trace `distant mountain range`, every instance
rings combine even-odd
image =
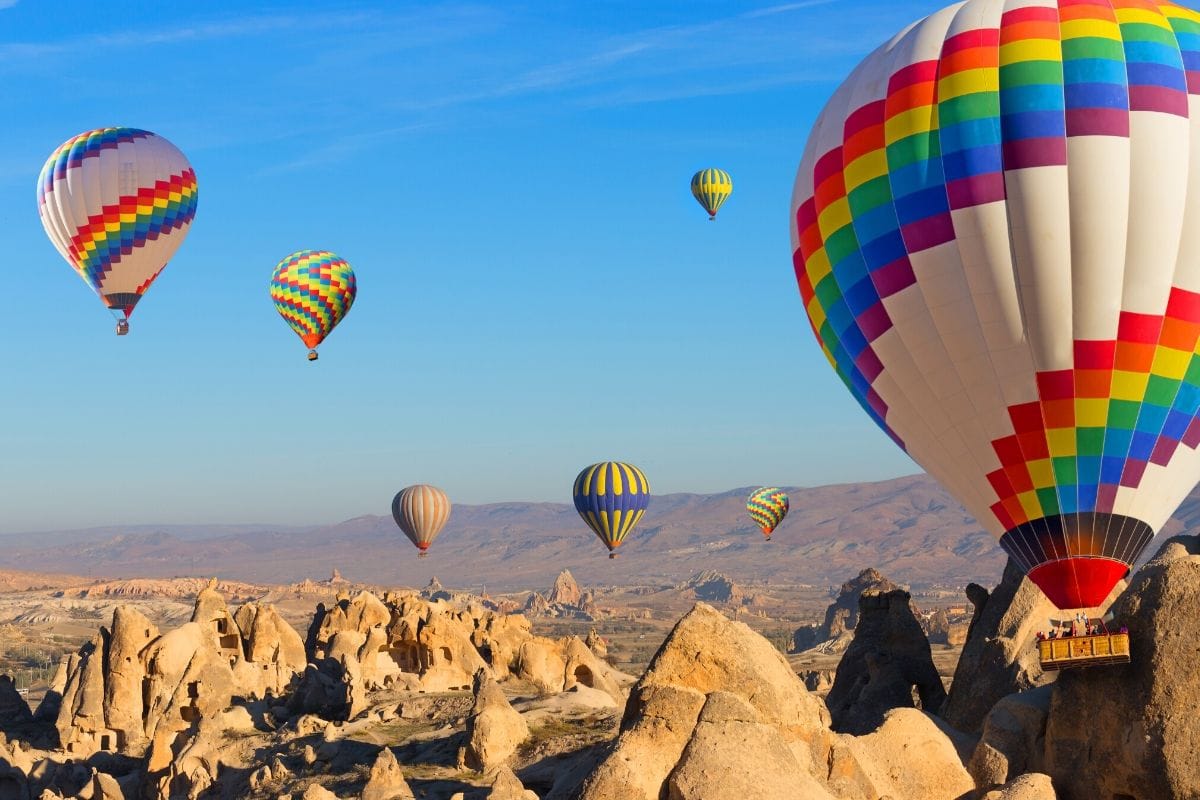
[[[279,583],[327,577],[335,567],[351,580],[390,585],[423,585],[435,574],[448,586],[514,590],[549,586],[560,570],[568,567],[582,583],[596,585],[672,584],[704,569],[717,569],[742,584],[772,583],[837,585],[866,567],[876,567],[893,580],[919,588],[958,587],[972,580],[989,585],[999,579],[1005,558],[993,539],[931,477],[919,475],[878,482],[789,489],[792,512],[768,543],[749,519],[743,506],[750,487],[717,494],[673,494],[654,497],[644,520],[613,560],[568,504],[518,502],[454,507],[450,521],[426,559],[420,559],[389,517],[362,516],[333,525],[302,528],[255,526],[145,526],[0,536],[0,569],[110,577],[167,577],[179,575],[217,575],[224,579]],[[1167,534],[1200,528],[1200,499],[1194,493],[1167,527]]]

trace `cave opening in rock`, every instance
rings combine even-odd
[[[585,665],[578,665],[574,671],[574,675],[576,682],[589,688],[594,688],[594,676],[592,670]]]

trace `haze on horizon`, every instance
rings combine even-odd
[[[0,66],[11,120],[0,162],[0,216],[20,293],[10,294],[5,390],[0,395],[0,533],[148,523],[323,524],[363,514],[385,514],[394,491],[413,482],[434,482],[463,504],[515,500],[569,502],[571,481],[583,465],[612,457],[638,464],[657,493],[722,491],[751,484],[810,485],[886,478],[918,471],[846,395],[812,338],[792,273],[786,218],[792,183],[809,128],[825,100],[855,62],[934,2],[903,4],[825,0],[729,7],[716,3],[569,5],[216,2],[195,6],[113,3],[98,17],[80,0],[53,4],[0,1]],[[134,314],[130,337],[113,337],[111,317],[53,249],[38,221],[32,186],[46,155],[72,134],[103,125],[131,125],[162,133],[187,154],[199,177],[199,209],[188,239]],[[313,364],[270,306],[266,281],[279,257],[304,247],[329,248],[349,259],[359,276],[359,300]],[[715,165],[733,174],[735,193],[711,225],[687,191],[691,173]]]

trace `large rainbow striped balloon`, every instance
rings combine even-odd
[[[610,461],[591,465],[583,469],[576,478],[573,489],[574,505],[580,516],[610,551],[610,558],[616,558],[616,550],[642,518],[649,503],[650,491],[648,482],[643,472],[633,465]]]
[[[172,258],[185,237],[195,215],[198,195],[195,172],[183,154],[166,139],[146,131],[121,126],[88,131],[67,140],[52,153],[41,170],[37,186],[38,211],[45,231],[60,254],[121,321],[125,323],[144,294]]]
[[[270,296],[279,314],[310,349],[309,360],[316,360],[316,349],[348,313],[356,297],[356,276],[348,262],[331,252],[322,250],[300,250],[286,257],[275,267],[270,284]]]
[[[1060,609],[1101,604],[1200,477],[1200,14],[1169,3],[1126,0],[967,0],[919,21],[871,54],[838,89],[814,126],[796,180],[791,210],[795,272],[812,327],[831,365],[861,406],[908,453],[955,494]]]

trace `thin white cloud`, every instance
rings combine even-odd
[[[379,16],[364,12],[357,13],[252,16],[186,24],[179,27],[114,33],[97,33],[51,41],[33,42],[0,42],[0,61],[26,60],[72,52],[87,52],[93,49],[149,46],[189,41],[219,40],[295,31],[348,29],[378,23]],[[9,7],[16,4],[19,0],[0,0],[0,8]]]
[[[591,96],[581,100],[576,104],[582,108],[601,108],[673,101],[704,97],[730,96],[768,90],[786,86],[826,81],[830,78],[825,70],[813,70],[775,75],[750,80],[712,83],[708,82],[692,83],[668,88],[648,89],[635,86]]]
[[[775,5],[691,25],[661,26],[611,37],[604,47],[587,55],[536,67],[498,84],[468,92],[449,92],[433,98],[417,98],[397,105],[408,110],[425,111],[517,96],[584,87],[618,79],[613,69],[624,66],[629,72],[623,76],[627,82],[642,77],[658,77],[696,71],[698,55],[711,68],[742,63],[763,63],[770,48],[762,47],[760,19],[836,3],[841,0],[802,0],[796,2]],[[630,89],[607,93],[606,99],[594,105],[613,105],[618,97],[627,92],[631,102],[652,102],[655,93]],[[727,89],[689,91],[683,94],[664,93],[663,99],[737,92]],[[737,33],[743,34],[726,42],[723,48],[709,47],[713,40]],[[810,52],[823,46],[818,37],[811,37],[804,43]],[[674,54],[676,61],[664,64],[661,58]],[[832,39],[824,44],[832,47],[843,43]],[[781,78],[782,82],[796,82],[795,78]],[[640,59],[644,66],[639,69],[636,63]],[[791,54],[794,49],[788,48],[783,53]]]
[[[333,139],[321,147],[290,161],[264,167],[256,172],[260,176],[290,172],[341,162],[353,155],[386,140],[399,138],[411,133],[426,131],[434,126],[430,123],[414,123],[385,129],[346,135]]]
[[[19,0],[0,0],[0,10],[8,9],[16,6]]]
[[[837,0],[802,0],[798,2],[787,3],[750,11],[742,15],[745,19],[769,16],[805,9],[817,6],[828,5],[839,1]]]

